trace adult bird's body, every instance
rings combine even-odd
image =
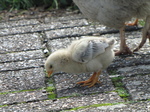
[[[114,53],[112,49],[114,44],[114,39],[109,40],[104,38],[92,37],[87,37],[73,42],[69,47],[65,49],[61,49],[57,51],[56,51],[49,56],[46,61],[45,64],[46,71],[48,72],[48,76],[49,76],[53,73],[61,71],[68,73],[83,73],[94,72],[90,79],[85,81],[78,82],[78,84],[83,83],[84,86],[87,86],[86,85],[90,87],[94,85],[95,83],[99,82],[98,80],[98,76],[99,76],[102,70],[106,69],[113,60],[114,58]]]
[[[73,0],[75,3],[79,8],[84,15],[88,18],[92,20],[97,21],[101,24],[106,25],[106,26],[116,28],[120,30],[120,41],[121,39],[120,45],[120,49],[116,54],[116,55],[123,54],[128,54],[132,53],[126,44],[125,35],[125,22],[130,20],[134,17],[139,19],[140,18],[144,18],[146,23],[143,29],[143,35],[142,40],[140,44],[134,51],[136,51],[143,46],[147,39],[148,37],[150,41],[150,0]]]

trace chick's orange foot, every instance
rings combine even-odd
[[[115,51],[115,56],[117,56],[127,54],[132,54],[133,53],[128,47],[124,47],[124,48],[116,52]]]
[[[86,86],[91,87],[95,85],[96,83],[100,83],[102,82],[98,81],[98,78],[101,72],[96,73],[95,71],[92,76],[87,80],[85,81],[77,82],[77,84],[82,84],[83,83],[82,87],[83,86]]]
[[[86,86],[91,87],[95,85],[97,83],[101,83],[101,82],[97,80],[99,79],[90,80],[89,78],[88,80],[79,82],[76,83],[78,84],[82,84],[83,83],[82,87],[83,86]]]

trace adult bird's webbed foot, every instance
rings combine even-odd
[[[130,49],[129,47],[125,46],[125,47],[116,52],[115,53],[116,56],[121,55],[128,54],[132,54],[133,53]]]
[[[137,26],[138,24],[138,19],[137,19],[132,23],[128,23],[124,24],[127,26]]]
[[[84,84],[81,86],[86,86],[91,87],[95,85],[96,83],[100,83],[100,81],[98,81],[98,78],[101,72],[102,71],[98,72],[94,72],[92,76],[87,80],[85,81],[77,82],[77,84]]]
[[[128,46],[127,47],[125,36],[125,26],[121,28],[120,29],[120,47],[119,52],[118,50],[115,54],[116,56],[126,54],[132,54],[132,52]]]

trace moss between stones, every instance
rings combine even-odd
[[[1,107],[5,107],[9,105],[0,105],[0,109]]]
[[[46,89],[47,92],[52,92],[56,89],[52,86],[48,87]]]
[[[125,100],[125,101],[128,100],[129,95],[126,89],[125,88],[123,83],[122,82],[123,77],[113,77],[112,80],[113,83],[116,88],[115,92],[117,92],[119,96]]]
[[[117,103],[109,103],[99,104],[95,104],[86,106],[76,107],[69,110],[64,110],[66,111],[70,111],[82,109],[88,108],[92,107],[91,108],[105,106],[109,106],[121,104],[126,104],[128,103],[121,102]],[[127,102],[129,103],[131,102]],[[63,112],[62,110],[61,112]]]
[[[54,86],[50,86],[46,88],[46,90],[48,94],[48,98],[51,99],[56,99],[57,94],[56,96],[55,91],[55,87]]]
[[[54,91],[55,91],[55,87],[51,86],[50,86],[46,88],[46,91],[49,93],[48,96],[49,99],[55,99],[57,95],[56,95]]]
[[[130,102],[125,102],[111,103],[97,104],[90,105],[86,106],[76,107],[69,110],[64,110],[60,112],[69,111],[70,111],[82,109],[91,108],[105,106],[110,106],[122,104],[130,104],[140,102],[142,101],[128,101]],[[150,100],[150,99],[149,98],[149,100]]]
[[[56,99],[56,95],[57,96],[54,92],[49,92],[48,98],[51,99]]]
[[[54,81],[51,76],[50,78],[46,77],[46,78],[46,86],[47,84],[46,90],[48,94],[48,99],[56,99],[57,94],[56,96],[55,92]]]
[[[67,111],[76,110],[83,109],[87,108],[94,107],[107,106],[111,106],[113,104],[109,103],[104,103],[106,104],[95,104],[87,106],[84,106],[73,108]]]
[[[108,70],[109,74],[112,75],[116,75],[117,73],[117,71],[115,70]]]
[[[15,93],[26,92],[31,91],[40,90],[44,88],[38,88],[40,89],[35,89],[25,90],[13,91],[5,92],[1,92],[0,95],[3,95],[13,93]]]

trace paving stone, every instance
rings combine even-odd
[[[150,110],[150,101],[146,101],[144,102],[140,102],[129,104],[121,104],[110,106],[105,106],[97,107],[93,108],[95,107],[91,108],[93,107],[82,109],[81,109],[74,111],[66,111],[69,112],[149,112]]]
[[[132,100],[143,100],[150,99],[150,75],[143,75],[145,76],[136,75],[138,76],[125,78],[123,79],[123,83],[124,83],[126,88],[127,88],[129,93],[130,93]]]
[[[139,75],[146,74],[150,74],[150,65],[136,65],[138,66],[125,67],[119,68],[116,73],[122,76],[128,76]]]
[[[71,28],[60,29],[49,31],[46,32],[46,36],[49,38],[54,38],[52,39],[59,38],[69,37],[82,36],[87,35],[100,32],[101,31],[105,30],[106,27],[103,26],[103,27],[100,25],[94,25],[92,26],[75,27]]]
[[[22,19],[22,20],[15,21],[1,22],[0,23],[0,29],[9,28],[23,26],[31,25],[40,24],[38,23],[40,22],[35,19],[29,19],[31,20],[26,19]]]
[[[43,23],[35,25],[33,24],[34,25],[30,24],[32,25],[23,26],[13,27],[0,29],[1,34],[0,35],[1,36],[16,34],[29,33],[37,32],[45,30],[53,30],[63,28],[73,27],[86,26],[90,24],[84,19],[80,20],[76,19],[78,20],[67,21],[61,22],[52,22],[48,24]]]
[[[50,30],[55,31],[57,29],[61,29],[68,28],[72,27],[70,28],[77,27],[86,26],[90,24],[84,19],[80,20],[76,19],[78,20],[73,20],[58,22],[52,22],[45,24],[45,23],[38,25],[34,26],[34,29],[29,31],[33,32],[38,31],[44,31],[42,30],[47,31],[47,30],[50,31],[48,30],[52,31]],[[28,32],[27,30],[26,32]]]
[[[100,75],[99,81],[100,79],[101,83],[102,84],[97,84],[90,88],[86,86],[87,87],[80,86],[82,85],[77,85],[76,82],[87,80],[89,77],[90,79],[90,75],[89,73],[87,74],[67,74],[63,73],[65,74],[54,75],[55,84],[57,95],[57,97],[72,96],[81,95],[85,95],[95,93],[101,93],[110,91],[114,90],[114,87],[106,71],[104,72]]]
[[[96,23],[92,24],[85,19],[80,15],[71,15],[69,14],[63,17],[49,17],[42,20],[30,19],[32,20],[18,20],[5,23],[0,23],[0,56],[0,92],[20,91],[21,90],[37,89],[38,90],[15,93],[12,93],[0,95],[0,105],[11,104],[5,107],[0,106],[0,112],[48,112],[55,111],[68,110],[72,108],[92,105],[97,104],[115,103],[117,105],[96,107],[94,108],[88,107],[87,109],[77,110],[80,111],[85,111],[89,112],[96,111],[116,112],[121,111],[125,112],[129,111],[142,112],[140,111],[147,112],[150,110],[150,101],[136,102],[138,103],[123,104],[124,100],[118,96],[117,92],[109,92],[115,89],[109,77],[107,72],[104,71],[100,77],[101,84],[97,84],[93,87],[90,88],[86,87],[82,87],[76,84],[76,82],[88,79],[91,74],[82,74],[78,75],[74,74],[59,73],[54,75],[54,81],[55,79],[57,97],[73,96],[69,98],[60,98],[51,100],[47,100],[47,92],[38,89],[45,87],[45,74],[43,69],[43,65],[45,60],[42,53],[42,48],[41,35],[33,32],[46,32],[46,38],[49,50],[53,52],[58,49],[63,48],[69,45],[73,40],[80,39],[82,35],[91,35],[102,31],[106,31],[111,30],[104,26],[100,25]],[[123,80],[124,84],[131,96],[131,100],[145,100],[150,99],[149,83],[150,75],[144,75],[149,74],[150,62],[150,46],[148,42],[147,42],[142,49],[135,54],[128,56],[120,57],[116,57],[110,68],[116,70],[119,75],[127,76]],[[141,40],[141,31],[138,32],[126,33],[127,43],[131,49],[135,48]],[[100,37],[115,38],[117,41],[114,48],[119,49],[119,33],[115,34],[109,34]],[[92,95],[90,94],[95,93]]]
[[[14,111],[25,112],[41,112],[58,111],[68,109],[69,109],[82,106],[86,106],[94,104],[108,103],[112,103],[123,102],[123,100],[116,94],[118,93],[112,92],[108,93],[102,94],[89,95],[80,97],[75,97],[59,99],[53,100],[49,100],[37,102],[34,102],[22,104],[12,105],[4,107],[2,107],[1,106],[0,111],[7,112],[13,111],[16,110]]]
[[[131,32],[127,32],[125,33],[126,35],[125,34],[126,38],[126,43],[131,50],[133,50],[138,46],[141,41],[142,37],[142,32],[140,31],[135,31]],[[117,50],[119,49],[120,45],[120,34],[119,33],[113,34],[114,33],[110,34],[103,35],[104,37],[109,38],[111,37],[115,39],[116,41],[114,49]],[[137,52],[135,53],[137,54],[141,54],[139,55],[144,54],[150,54],[150,45],[148,39],[147,41],[141,49]],[[110,30],[112,29],[107,29]]]
[[[109,69],[119,70],[118,69],[118,68],[127,67],[141,65],[150,65],[150,45],[148,40],[144,45],[139,51],[134,53],[131,55],[116,56],[113,62],[109,67]],[[136,48],[140,42],[141,40],[141,32],[130,32],[126,33],[127,35],[127,43],[128,45],[131,49],[132,50]],[[114,38],[116,39],[115,48],[113,49],[118,50],[120,45],[119,44],[120,39],[119,38],[118,34],[110,34],[108,35],[103,35],[106,36],[108,39],[110,36],[110,35]]]
[[[19,51],[25,51],[30,50],[41,49],[42,47],[40,37],[40,35],[36,33],[32,34],[27,34],[17,35],[5,36],[0,38],[0,46],[1,44],[0,49],[0,53],[14,52]]]
[[[6,63],[0,63],[0,71],[5,71],[18,70],[32,68],[36,68],[40,67],[44,65],[44,60],[42,59],[34,59],[32,60],[27,60],[15,62],[11,62],[10,64],[10,62]]]
[[[67,30],[59,29],[57,30],[62,30],[62,32],[64,34],[60,34],[61,32],[58,31],[58,32],[55,30],[57,34],[59,32],[58,36],[56,33],[56,36],[54,31],[46,32],[47,36],[50,40],[48,40],[48,44],[51,49],[52,52],[56,50],[61,48],[65,48],[66,46],[70,45],[73,40],[81,39],[82,37],[78,37],[80,32],[74,32],[76,33],[75,35],[71,32],[69,31],[74,30],[74,29],[69,30],[71,29],[70,28]],[[126,66],[129,62],[130,64],[133,63],[131,64],[138,63],[142,64],[140,63],[144,62],[143,63],[147,62],[145,63],[150,63],[149,57],[150,55],[150,46],[148,40],[143,47],[138,51],[138,55],[137,53],[132,55],[125,56],[119,57],[117,55],[116,60],[117,63],[114,66],[120,67],[116,65],[120,65],[122,67],[123,65]],[[135,32],[129,32],[126,34],[128,34],[127,38],[127,43],[132,50],[136,48],[141,40],[141,32],[138,32],[136,35]],[[102,38],[102,37],[110,39],[110,38],[114,38],[116,41],[115,45],[114,50],[118,50],[119,48],[119,40],[120,42],[119,36],[121,35],[117,34],[109,34],[105,35],[99,36],[96,37]],[[130,61],[128,57],[135,58],[134,63],[133,62],[130,63]],[[66,38],[64,38],[54,39],[55,37],[57,38],[61,36]],[[85,35],[87,34],[86,31],[88,30],[83,30],[85,31],[81,31],[85,33]],[[142,57],[140,58],[144,60],[142,60],[137,60],[138,57]],[[70,38],[71,35],[73,35],[76,37],[72,37]],[[126,64],[119,64],[123,62],[122,61]],[[71,34],[69,34],[65,33],[65,31],[69,33]],[[86,36],[82,36],[86,38],[88,37]],[[105,28],[102,30],[106,30]],[[129,60],[128,62],[127,64],[127,60]],[[53,37],[54,37],[53,39],[52,38]],[[145,60],[143,59],[147,59]],[[130,36],[131,35],[133,36]],[[70,37],[67,37],[68,36]],[[135,38],[136,37],[138,38]]]
[[[118,70],[118,68],[128,67],[132,66],[145,65],[150,65],[150,54],[132,54],[134,55],[129,55],[118,57],[120,56],[116,56],[113,62],[109,67],[110,69],[114,69]]]
[[[48,40],[48,47],[51,51],[52,52],[56,51],[56,50],[68,47],[71,43],[72,41],[77,40],[82,38],[80,37],[75,37],[73,38],[66,38],[60,39]]]
[[[29,69],[16,71],[0,72],[0,92],[4,92],[13,91],[22,90],[35,89],[43,87],[45,87],[45,76],[43,68],[31,68],[33,69]]]
[[[47,17],[45,17],[44,22],[47,23],[53,22],[57,22],[60,21],[58,22],[70,21],[80,19],[85,19],[82,14],[76,14],[70,15],[69,13],[69,15],[57,17],[51,17],[53,16]]]
[[[80,37],[73,37],[69,38],[65,37],[67,38],[62,38],[58,39],[48,40],[48,44],[47,42],[48,46],[48,48],[49,48],[51,52],[53,52],[59,49],[65,48],[69,46],[73,41],[78,40],[82,38],[87,38],[91,36],[82,36]],[[102,37],[104,36],[100,36],[100,38]]]
[[[42,27],[41,25],[37,25],[37,27],[40,26],[42,30],[43,28],[45,30],[50,29],[52,30],[65,28],[71,27],[75,27],[84,26],[90,25],[89,21],[88,23],[87,20],[83,19],[79,19],[81,20],[77,19],[75,20],[62,21],[60,22],[61,21],[46,23],[48,24],[42,24]]]
[[[5,62],[9,62],[20,61],[33,59],[44,58],[44,56],[42,50],[33,50],[35,51],[30,51],[16,52],[11,53],[1,54],[0,58],[0,62],[2,63]]]
[[[31,91],[21,92],[15,93],[11,93],[0,95],[0,105],[7,105],[19,103],[26,102],[30,102],[44,100],[48,99],[47,93],[46,90],[42,89],[44,90],[37,90]]]

